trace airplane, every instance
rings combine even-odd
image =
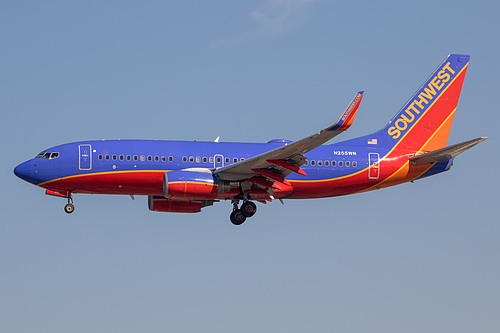
[[[45,189],[46,194],[68,199],[64,209],[66,213],[74,212],[73,193],[130,195],[133,200],[138,195],[148,196],[148,206],[151,211],[164,212],[195,213],[222,200],[232,202],[233,208],[229,219],[235,225],[240,225],[257,212],[256,201],[264,204],[275,200],[324,198],[365,192],[417,180],[449,170],[456,156],[487,139],[483,137],[448,146],[448,139],[470,57],[466,55],[452,54],[446,58],[385,127],[371,134],[341,142],[325,145],[330,140],[350,128],[365,92],[359,91],[337,121],[332,125],[300,140],[294,141],[275,139],[265,143],[220,142],[218,137],[214,142],[149,140],[117,140],[83,141],[60,145],[44,150],[33,158],[17,166],[14,172],[19,178]]]

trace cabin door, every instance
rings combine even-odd
[[[84,145],[79,145],[79,169],[82,170],[91,170],[92,164],[92,156],[91,145],[87,144],[82,144]]]
[[[379,179],[380,169],[379,154],[377,153],[369,153],[369,179]]]

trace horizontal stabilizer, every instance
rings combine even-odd
[[[489,138],[486,137],[483,137],[475,139],[436,150],[426,153],[411,157],[409,160],[415,163],[430,163],[449,160],[455,157],[478,144]]]

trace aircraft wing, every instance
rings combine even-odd
[[[482,137],[475,139],[471,140],[461,143],[422,154],[411,157],[409,160],[415,163],[430,163],[449,160],[455,157],[478,144],[489,138],[485,137]]]
[[[271,182],[278,181],[283,182],[284,178],[292,172],[296,172],[305,175],[305,172],[300,169],[300,166],[305,163],[305,158],[301,155],[319,146],[345,131],[350,127],[354,119],[364,93],[362,91],[357,93],[352,101],[335,124],[303,139],[288,144],[237,163],[216,169],[214,172],[221,180],[240,181],[257,177],[266,180],[271,178]]]

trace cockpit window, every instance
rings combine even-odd
[[[57,152],[40,152],[35,158],[53,159],[59,157],[59,153]]]

